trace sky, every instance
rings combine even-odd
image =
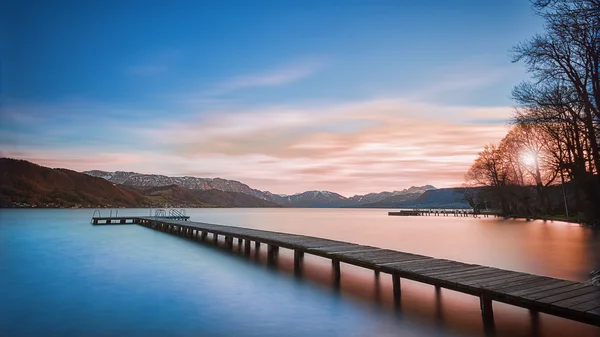
[[[510,48],[543,30],[541,20],[534,16],[528,0],[482,1],[478,0],[334,1],[44,1],[10,0],[0,5],[0,156],[24,159],[46,166],[83,170],[129,171],[177,176],[218,177],[242,181],[254,188],[288,194],[312,190],[328,190],[347,195],[396,190],[428,184],[441,188],[462,185],[465,171],[485,144],[498,141],[505,135],[514,104],[510,97],[512,87],[529,78],[523,64],[511,63]]]

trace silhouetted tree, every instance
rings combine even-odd
[[[521,84],[514,89],[513,96],[520,106],[514,120],[521,125],[530,125],[532,130],[540,130],[544,141],[543,145],[549,154],[548,164],[554,167],[554,173],[573,181],[577,187],[577,195],[578,203],[585,212],[588,221],[598,220],[600,205],[600,182],[598,178],[600,167],[599,135],[600,114],[600,0],[533,0],[533,7],[537,15],[545,20],[545,32],[517,45],[513,50],[513,62],[524,61],[534,81]],[[535,171],[536,186],[544,186],[540,180],[542,172]]]

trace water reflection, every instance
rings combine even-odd
[[[579,281],[587,281],[589,271],[600,266],[600,244],[596,232],[578,225],[559,222],[489,219],[423,217],[419,218],[401,218],[387,217],[384,210],[320,210],[313,214],[305,214],[307,210],[277,210],[272,213],[265,213],[261,210],[248,210],[244,218],[248,227],[325,237],[333,239],[406,251],[432,256]],[[400,303],[394,303],[391,276],[387,274],[378,275],[359,267],[342,264],[342,281],[337,285],[329,260],[313,256],[304,260],[302,277],[349,297],[372,302],[381,307],[422,322],[436,325],[453,332],[487,336],[561,336],[566,333],[581,336],[596,336],[600,332],[598,328],[552,316],[530,312],[525,309],[494,302],[494,319],[482,319],[478,298],[472,296],[402,279],[402,297]],[[278,258],[278,267],[282,273],[294,274],[293,257],[289,251]],[[229,214],[219,223],[240,225],[238,218]],[[207,222],[214,220],[214,210],[197,214]]]
[[[334,287],[335,279],[330,260],[306,254],[298,273],[292,251],[283,248],[278,252],[275,265],[268,266],[268,248],[252,246],[249,256],[237,240],[231,250],[225,249],[223,238],[213,247],[210,235],[203,244],[137,226],[92,227],[87,224],[90,211],[29,212],[25,218],[0,210],[0,297],[5,299],[0,305],[0,335],[40,335],[40,331],[94,335],[123,334],[157,336],[169,335],[194,336],[209,335],[276,336],[285,331],[288,336],[378,336],[382,335],[447,336],[599,336],[599,328],[546,315],[532,315],[525,309],[494,302],[494,325],[483,323],[478,298],[403,279],[400,305],[395,305],[391,276],[342,263],[339,287]],[[259,228],[318,236],[463,261],[581,281],[586,280],[588,271],[600,267],[600,248],[597,234],[587,229],[567,224],[463,218],[388,218],[384,210],[221,210],[187,210],[194,220]],[[25,325],[26,329],[14,329],[16,324]]]

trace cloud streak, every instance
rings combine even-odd
[[[22,158],[53,167],[61,166],[78,170],[101,169],[236,179],[260,189],[289,194],[314,189],[335,191],[346,195],[407,188],[413,185],[431,184],[438,187],[458,186],[462,183],[464,174],[477,154],[486,143],[499,141],[506,133],[505,121],[511,117],[512,108],[505,106],[489,107],[485,106],[451,105],[423,100],[428,95],[415,95],[411,92],[398,98],[392,96],[369,99],[322,103],[232,105],[234,101],[218,96],[219,104],[207,100],[199,110],[172,112],[125,109],[85,101],[46,106],[31,105],[3,112],[4,125],[0,139],[2,155]],[[271,70],[259,74],[237,77],[216,86],[215,95],[248,88],[284,85],[310,76],[323,66],[318,62],[305,62]],[[478,85],[480,80],[472,80],[460,88]],[[439,91],[454,87],[450,84],[440,83]],[[432,88],[422,88],[423,93],[429,93]]]
[[[242,180],[256,187],[280,193],[291,193],[312,189],[328,189],[348,195],[384,190],[403,188],[413,185],[433,184],[442,187],[461,185],[464,173],[485,143],[498,140],[507,132],[504,124],[478,124],[469,122],[473,115],[508,117],[513,109],[509,107],[448,107],[397,100],[374,100],[332,105],[300,107],[249,109],[222,114],[217,111],[192,123],[176,123],[164,128],[139,130],[138,137],[147,141],[156,140],[165,151],[176,157],[190,159],[181,168],[188,174],[198,171],[196,165],[202,167],[201,171],[220,172],[227,177]],[[353,120],[355,128],[341,131],[339,126]]]
[[[273,69],[260,73],[246,75],[235,77],[217,84],[214,88],[208,91],[207,95],[212,96],[225,94],[242,89],[257,87],[279,86],[294,82],[310,76],[323,67],[324,63],[320,61],[308,61],[300,62]]]

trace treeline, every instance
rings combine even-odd
[[[600,168],[600,0],[536,0],[532,2],[534,11],[545,21],[545,31],[513,48],[513,62],[524,62],[533,79],[515,86],[512,95],[517,104],[510,131],[499,144],[486,145],[466,174],[467,184],[473,186],[488,186],[478,193],[464,196],[476,208],[487,207],[499,209],[506,215],[537,216],[552,215],[575,215],[580,221],[597,224],[600,220],[600,182],[598,176]],[[562,194],[562,207],[557,207],[557,195]]]

